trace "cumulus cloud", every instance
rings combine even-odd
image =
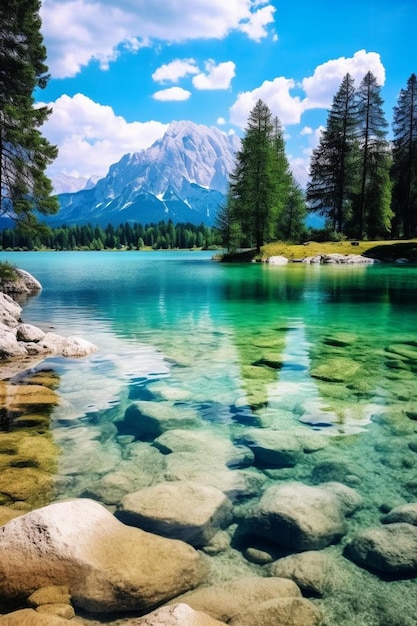
[[[219,89],[224,90],[229,88],[232,80],[235,75],[235,64],[231,61],[220,63],[217,66],[211,59],[205,63],[205,73],[196,74],[192,81],[195,88],[199,90],[215,90]]]
[[[216,122],[219,125],[225,125],[226,123],[226,119],[223,117],[219,117]]]
[[[300,135],[302,136],[307,135],[311,135],[313,133],[313,129],[311,127],[307,126],[306,126],[300,131]]]
[[[152,97],[156,100],[161,101],[184,101],[189,99],[191,95],[191,92],[187,90],[180,87],[171,87],[171,88],[160,90],[154,93]]]
[[[358,85],[368,71],[372,71],[381,87],[385,82],[385,70],[378,53],[359,50],[350,58],[341,57],[318,66],[315,70],[313,76],[303,79],[302,83],[302,87],[306,94],[306,98],[304,102],[304,109],[321,108],[326,108],[330,106],[334,95],[336,94],[345,75],[349,73]]]
[[[268,1],[246,0],[184,0],[180,3],[176,0],[124,0],[123,4],[116,0],[43,0],[41,8],[42,30],[47,48],[49,69],[55,78],[74,76],[92,60],[96,60],[104,70],[117,57],[123,47],[133,51],[155,40],[177,42],[208,38],[221,39],[234,31],[244,32],[251,39],[258,41],[267,35],[273,20],[275,9]]]
[[[385,81],[385,69],[378,53],[360,50],[350,58],[341,57],[327,62],[318,66],[312,76],[303,79],[300,85],[296,84],[294,80],[279,76],[272,81],[266,81],[252,91],[240,93],[230,109],[230,121],[241,128],[245,127],[249,114],[258,99],[263,100],[269,107],[274,115],[278,116],[283,125],[295,124],[300,123],[303,112],[310,109],[326,109],[330,107],[334,96],[339,88],[344,76],[348,73],[359,83],[368,71],[372,71],[381,87]],[[305,97],[290,93],[297,88],[304,91]]]
[[[156,121],[128,123],[124,118],[116,115],[111,107],[101,105],[81,94],[71,97],[64,95],[52,103],[47,103],[54,111],[42,128],[43,134],[54,144],[59,146],[59,155],[47,172],[52,177],[63,172],[76,176],[89,177],[93,175],[105,176],[110,165],[118,161],[125,154],[139,151],[148,147],[164,134],[168,126]]]
[[[303,104],[299,96],[292,96],[290,91],[296,87],[294,80],[283,77],[279,77],[271,81],[264,81],[261,86],[251,91],[243,92],[238,95],[237,99],[230,109],[230,121],[241,128],[245,128],[249,114],[259,99],[263,100],[268,106],[274,116],[278,116],[283,125],[299,123],[303,109]]]
[[[175,59],[169,63],[161,66],[152,74],[152,79],[156,82],[176,82],[180,79],[190,75],[194,75],[199,73],[199,70],[194,59]]]

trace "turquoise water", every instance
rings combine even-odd
[[[209,252],[121,252],[51,253],[0,253],[0,260],[7,260],[35,275],[44,287],[41,293],[24,304],[23,320],[66,335],[79,335],[97,344],[97,352],[83,360],[52,358],[42,365],[59,373],[61,405],[52,412],[53,435],[61,450],[55,498],[91,496],[114,510],[124,494],[161,481],[192,478],[220,488],[233,497],[238,515],[256,501],[267,486],[277,481],[295,480],[313,484],[335,479],[356,489],[364,499],[364,508],[348,520],[348,533],[339,544],[328,548],[350,577],[342,591],[314,601],[323,606],[329,626],[417,624],[417,590],[414,579],[386,581],[354,565],[343,556],[343,547],[357,530],[379,524],[382,509],[417,500],[417,423],[408,416],[417,413],[417,268],[412,266],[308,266],[230,265],[213,262]],[[122,422],[126,408],[137,401],[156,401],[168,411],[177,406],[198,416],[198,432],[207,443],[207,455],[180,448],[165,456],[149,441],[142,440]],[[248,427],[292,432],[311,445],[296,466],[284,469],[236,466],[225,462],[223,442],[239,446]],[[265,576],[263,568],[248,562],[235,547],[211,557],[213,579],[224,579],[255,572]]]

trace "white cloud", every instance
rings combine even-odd
[[[152,97],[156,100],[163,101],[184,101],[189,99],[191,95],[191,92],[187,90],[180,87],[171,87],[171,88],[160,90],[154,93]]]
[[[242,24],[241,30],[247,34],[249,38],[258,41],[259,41],[267,35],[266,27],[274,21],[274,13],[276,9],[271,4],[258,9],[255,13],[253,13],[250,19]],[[277,37],[274,37],[274,41],[276,41]]]
[[[178,42],[199,39],[221,39],[234,31],[244,32],[249,38],[257,41],[266,36],[273,19],[275,9],[268,1],[246,0],[184,0],[180,3],[176,0],[126,0],[122,3],[117,0],[43,0],[41,8],[42,30],[47,48],[49,69],[56,79],[75,75],[92,60],[98,61],[103,70],[119,55],[121,46],[133,51],[155,40]]]
[[[204,90],[229,89],[231,82],[235,75],[235,64],[231,61],[220,63],[216,66],[213,60],[208,60],[205,65],[205,69],[206,73],[201,73],[194,77],[192,81],[195,88],[199,90]]]
[[[194,59],[176,59],[171,62],[160,67],[152,74],[152,79],[156,82],[176,82],[181,78],[191,75],[198,74],[199,70]]]
[[[219,117],[216,122],[219,125],[225,125],[227,123],[224,117]]]
[[[307,135],[311,135],[313,133],[313,129],[311,127],[307,126],[306,126],[300,131],[300,135],[302,136]]]
[[[318,66],[315,70],[313,76],[306,78],[302,81],[302,87],[307,96],[304,102],[304,109],[321,108],[326,108],[330,106],[333,98],[338,90],[345,75],[349,73],[355,81],[357,86],[368,71],[372,71],[381,87],[385,82],[385,69],[381,62],[380,55],[374,52],[367,52],[363,50],[358,51],[350,58],[341,57]]]
[[[42,128],[42,132],[51,142],[59,147],[59,155],[47,172],[51,177],[62,172],[87,178],[92,175],[105,176],[110,165],[118,161],[126,153],[136,152],[148,147],[164,134],[168,126],[156,121],[128,123],[124,118],[116,115],[111,107],[98,104],[82,94],[71,97],[64,95],[52,103],[47,103],[54,111]]]
[[[360,50],[350,58],[342,57],[338,59],[329,61],[317,67],[312,76],[303,79],[300,85],[296,85],[294,80],[279,76],[272,81],[266,81],[252,91],[240,93],[230,109],[230,121],[241,128],[245,127],[249,114],[258,99],[263,100],[269,107],[273,115],[277,115],[284,126],[291,124],[299,124],[304,111],[311,109],[326,109],[330,107],[333,98],[339,88],[344,77],[348,72],[358,84],[369,70],[374,74],[381,87],[385,81],[385,70],[378,53]],[[303,90],[306,97],[295,96],[290,92],[296,88]]]
[[[284,77],[279,77],[271,81],[264,81],[261,86],[249,92],[243,92],[239,94],[237,99],[230,109],[230,121],[243,129],[246,125],[249,114],[259,99],[263,100],[268,106],[274,116],[278,116],[283,125],[299,123],[303,108],[302,102],[298,96],[292,96],[290,92],[295,86],[295,82],[291,79],[287,79]]]

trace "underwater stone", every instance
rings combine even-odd
[[[182,540],[196,547],[204,546],[219,530],[229,525],[232,519],[232,505],[229,499],[217,488],[191,482],[176,482],[172,483],[163,483],[146,488],[127,495],[122,500],[117,516],[123,522],[163,536]]]
[[[330,490],[320,487],[314,487],[299,483],[288,483],[281,486],[273,486],[267,489],[247,520],[250,528],[254,533],[267,538],[281,545],[297,550],[320,549],[339,539],[346,533],[346,525],[338,497]]]
[[[381,523],[387,524],[401,522],[407,523],[412,525],[417,526],[417,503],[410,503],[406,504],[400,505],[391,510],[385,515],[381,519]]]
[[[22,601],[39,588],[52,585],[68,585],[73,604],[85,610],[100,613],[135,610],[145,612],[199,584],[204,576],[205,570],[198,554],[192,547],[182,542],[156,536],[124,525],[102,506],[96,502],[84,498],[57,503],[33,511],[11,521],[0,529],[0,593],[2,597],[11,601]]]
[[[301,457],[302,450],[301,445],[296,437],[290,433],[268,429],[248,429],[243,435],[241,441],[244,445],[248,446],[255,456],[255,461],[260,465],[266,467],[291,467],[295,466]]]
[[[195,611],[186,604],[180,603],[160,608],[141,618],[130,620],[124,623],[124,626],[226,626],[224,622],[221,622],[200,611]]]
[[[417,571],[417,527],[407,523],[391,523],[381,527],[370,528],[358,533],[351,541],[346,550],[349,557],[366,568],[388,573],[406,574]]]
[[[230,626],[264,626],[265,624],[277,626],[321,626],[323,622],[323,616],[321,612],[313,603],[306,599],[302,598],[279,598],[267,601],[255,606],[251,606],[245,613],[238,616],[230,622]]]
[[[273,576],[288,578],[292,580],[300,587],[302,591],[322,595],[334,589],[337,585],[337,579],[342,579],[341,572],[338,571],[339,567],[332,556],[322,551],[307,551],[299,554],[291,555],[278,560],[271,565],[269,570]]]
[[[164,432],[171,429],[180,428],[196,428],[199,424],[198,416],[197,412],[188,407],[177,407],[173,403],[165,402],[137,401],[128,407],[125,412],[124,419],[116,423],[117,427],[125,434],[134,434],[138,439],[147,440],[151,440],[156,438]],[[124,432],[126,428],[128,433]]]

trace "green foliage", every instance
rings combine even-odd
[[[189,223],[174,225],[171,220],[167,223],[163,222],[146,225],[125,223],[115,227],[110,224],[104,229],[98,226],[94,227],[89,224],[81,226],[65,226],[55,229],[44,227],[35,234],[21,228],[7,229],[0,232],[0,248],[8,250],[18,249],[35,250],[44,249],[67,250],[140,249],[146,247],[150,247],[156,250],[161,249],[171,249],[175,247],[187,249],[195,247],[210,248],[215,249],[220,243],[217,231],[202,224],[197,226]],[[176,246],[171,245],[174,241]]]
[[[18,276],[16,269],[13,265],[6,261],[7,262],[0,262],[0,283],[10,282],[14,282],[17,280]]]
[[[262,245],[279,237],[299,239],[303,230],[305,207],[303,195],[293,179],[285,153],[285,147],[281,125],[278,118],[273,119],[270,110],[262,100],[258,100],[249,117],[246,132],[242,142],[242,149],[237,154],[235,169],[231,175],[226,203],[219,211],[216,224],[223,243],[232,254],[238,249],[244,247],[260,249]]]
[[[393,132],[394,132],[392,177],[393,185],[393,207],[395,214],[394,228],[395,234],[409,238],[417,235],[417,75],[413,73],[408,80],[406,89],[402,89],[398,98],[397,105],[394,109]]]
[[[57,149],[44,138],[39,129],[51,112],[47,107],[35,107],[33,93],[36,88],[44,88],[48,81],[47,66],[45,65],[46,53],[41,32],[41,23],[39,12],[41,4],[39,0],[10,0],[0,4],[0,190],[0,216],[7,216],[31,229],[36,225],[35,213],[52,214],[58,210],[57,200],[52,194],[52,185],[45,173],[46,167],[57,157]]]

